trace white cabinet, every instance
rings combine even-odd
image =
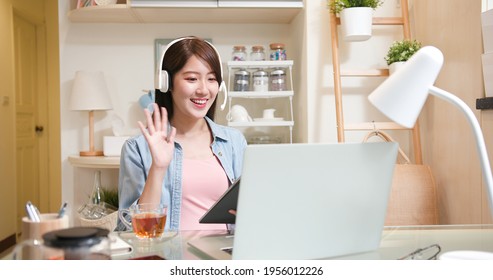
[[[254,23],[290,23],[303,9],[303,0],[239,1],[224,1],[210,0],[188,1],[152,0],[128,0],[126,4],[117,4],[98,6],[92,6],[71,10],[68,14],[68,18],[73,22],[106,23]]]
[[[303,0],[131,0],[128,4],[132,7],[154,7],[152,8],[161,7],[229,7],[227,8],[233,7],[240,8],[249,7],[276,8],[303,8]]]
[[[293,139],[292,132],[294,124],[293,113],[293,97],[294,95],[292,77],[292,72],[293,60],[286,60],[284,61],[228,61],[228,87],[230,90],[228,94],[228,115],[234,104],[240,104],[246,108],[248,112],[254,112],[254,116],[250,115],[252,119],[251,121],[234,121],[228,117],[228,126],[247,128],[270,127],[286,127],[289,131],[289,143],[292,143]],[[274,91],[269,87],[269,91],[253,91],[253,73],[260,69],[270,73],[269,84],[273,78],[272,74],[274,71],[281,70],[285,73],[285,90],[280,91],[276,90]],[[276,114],[274,119],[265,119],[262,115],[263,110],[271,108],[270,106],[263,104],[254,101],[262,99],[285,99],[285,102],[277,102],[275,104],[284,103],[286,110],[278,110],[282,115]],[[247,89],[243,91],[236,90],[235,83],[235,73],[238,71],[245,71],[249,72],[249,85]]]

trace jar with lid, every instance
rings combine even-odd
[[[247,59],[247,55],[245,46],[241,45],[238,45],[233,47],[232,58],[233,61],[246,61]]]
[[[245,69],[238,69],[234,74],[234,91],[247,91],[249,90],[250,72],[249,72]]]
[[[18,244],[14,249],[13,258],[16,260],[111,260],[110,241],[108,236],[109,230],[97,227],[73,227],[59,230],[50,231],[42,235],[42,240],[28,239]]]
[[[285,47],[285,45],[281,43],[272,43],[269,45],[271,50],[270,53],[270,60],[286,60],[287,58]]]
[[[271,72],[270,75],[270,90],[273,91],[285,91],[286,89],[286,75],[284,70],[277,68]]]
[[[268,72],[264,71],[263,69],[259,69],[253,73],[253,90],[256,91],[268,91],[269,85],[269,77]]]
[[[252,50],[250,54],[250,60],[255,61],[264,61],[265,59],[265,55],[264,48],[263,46],[255,45],[257,46],[252,46]]]

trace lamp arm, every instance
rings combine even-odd
[[[490,210],[493,214],[493,178],[487,151],[482,131],[478,121],[473,112],[466,103],[456,96],[448,92],[433,86],[429,88],[430,93],[435,96],[450,102],[462,111],[466,116],[468,121],[471,126],[474,133],[476,139],[476,143],[482,169],[483,178],[487,187],[489,202],[490,206]]]

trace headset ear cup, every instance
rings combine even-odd
[[[219,88],[218,95],[222,93],[223,95],[224,93],[224,100],[222,104],[221,105],[221,110],[224,110],[226,105],[228,94],[225,82],[223,80]]]
[[[163,70],[161,71],[160,80],[161,87],[160,90],[161,92],[166,93],[168,91],[169,87],[169,76],[167,71]]]

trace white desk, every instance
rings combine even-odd
[[[426,247],[433,244],[438,244],[441,248],[441,254],[448,251],[465,250],[472,250],[493,252],[493,225],[448,225],[444,226],[408,227],[386,227],[383,233],[380,249],[374,252],[348,256],[339,259],[374,259],[393,260],[398,259],[420,248]],[[117,257],[114,259],[122,259],[139,257],[153,255],[158,255],[167,259],[187,259],[191,260],[204,259],[208,259],[208,256],[187,245],[187,241],[203,236],[222,233],[218,231],[182,231],[165,241],[157,243],[153,245],[135,245],[134,250],[132,254]],[[119,233],[121,238],[128,241],[133,244],[136,244],[132,233]]]

